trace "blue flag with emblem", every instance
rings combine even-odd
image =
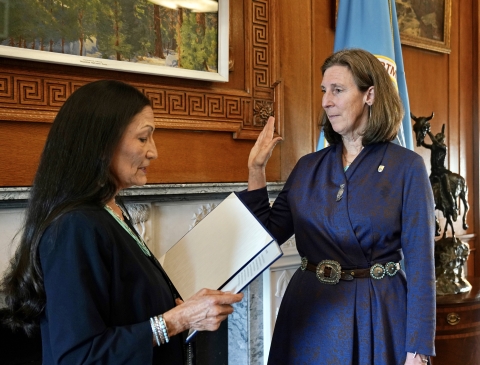
[[[395,142],[411,150],[414,148],[410,116],[410,110],[398,26],[395,4],[395,0],[339,0],[334,47],[334,52],[348,48],[359,48],[364,49],[375,55],[385,67],[397,87],[402,100],[405,113],[397,138]],[[323,133],[321,131],[317,150],[322,149],[325,145]]]

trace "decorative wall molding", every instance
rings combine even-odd
[[[278,298],[283,298],[284,295],[288,285],[291,279],[291,275],[289,274],[287,270],[283,270],[279,278],[278,278],[276,287],[275,296]]]
[[[205,204],[200,206],[197,211],[193,215],[192,219],[192,223],[189,227],[189,229],[191,229],[195,226],[213,210],[218,204],[212,203],[208,203],[210,204]]]
[[[269,102],[264,100],[257,100],[255,101],[254,112],[254,126],[264,126],[269,117],[274,115],[273,110],[273,102]]]
[[[197,183],[195,184],[150,184],[142,186],[136,186],[121,191],[120,195],[127,200],[142,200],[150,197],[156,201],[173,201],[189,199],[204,199],[206,197],[222,199],[232,192],[237,192],[247,189],[247,183]],[[5,206],[16,202],[23,203],[28,200],[31,187],[0,187],[0,206]],[[283,187],[284,182],[267,182],[267,188],[269,193],[272,197],[276,197]]]
[[[294,236],[290,237],[286,242],[282,244],[282,247],[284,250],[288,248],[292,248],[296,249],[296,245],[295,234]]]
[[[148,245],[151,237],[151,235],[147,227],[148,227],[147,223],[150,218],[150,204],[131,203],[125,205],[131,218],[131,221],[134,226],[147,245]]]
[[[232,132],[235,139],[256,139],[269,116],[276,115],[276,131],[281,134],[281,108],[283,93],[281,82],[273,79],[272,47],[275,43],[272,21],[272,1],[262,0],[244,0],[245,17],[244,22],[245,36],[241,37],[235,29],[231,29],[231,34],[236,34],[237,39],[232,39],[233,47],[243,44],[245,51],[245,86],[244,90],[223,88],[215,89],[215,84],[198,82],[196,88],[163,85],[160,78],[152,76],[152,83],[129,82],[141,90],[152,101],[157,129],[180,129],[198,131],[211,131]],[[70,75],[34,68],[29,69],[19,66],[13,61],[6,61],[0,71],[0,120],[20,122],[36,122],[51,123],[61,106],[74,90],[87,83],[103,76],[98,70],[79,68],[78,75]],[[183,80],[179,80],[178,85],[186,84]]]
[[[269,270],[265,270],[262,275],[263,281],[263,321],[264,341],[263,343],[264,353],[268,354],[270,347],[271,340],[278,310],[289,282],[297,269],[299,268],[301,260],[296,247],[295,235],[293,236],[282,245],[281,248],[283,252],[283,256],[271,265]]]

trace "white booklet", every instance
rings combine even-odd
[[[159,260],[165,271],[183,300],[186,300],[203,288],[214,289],[236,293],[242,290],[275,261],[282,256],[282,252],[278,244],[265,228],[235,194],[232,193],[216,207],[162,256]],[[188,335],[187,342],[193,337],[195,331]]]

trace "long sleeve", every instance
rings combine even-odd
[[[260,221],[266,226],[269,231],[275,238],[279,244],[281,244],[288,240],[294,233],[293,219],[288,200],[288,195],[292,181],[294,180],[295,172],[295,168],[290,175],[282,190],[271,207],[269,201],[268,193],[266,187],[260,189],[249,191],[243,191],[238,194],[239,198],[244,202]]]
[[[387,275],[381,280],[358,277],[351,281],[342,280],[334,286],[321,283],[313,272],[298,269],[292,277],[280,307],[272,340],[269,364],[290,364],[294,363],[317,364],[320,358],[325,363],[337,363],[346,364],[361,358],[361,364],[404,364],[406,351],[434,355],[435,308],[434,245],[434,206],[432,192],[423,160],[418,154],[391,143],[379,143],[366,146],[348,169],[344,171],[342,161],[342,145],[335,145],[302,157],[297,164],[271,210],[268,209],[266,191],[248,191],[248,204],[281,243],[294,229],[298,253],[313,263],[329,260],[337,261],[344,270],[365,269],[373,265],[399,261],[405,257],[406,271],[401,270],[392,276]],[[328,328],[328,337],[323,332],[319,328]]]
[[[63,220],[44,235],[40,249],[47,301],[45,310],[49,337],[52,351],[52,357],[55,364],[152,364],[152,337],[148,322],[117,326],[109,322],[113,315],[111,306],[112,274],[111,270],[113,253],[108,247],[109,237],[105,233],[91,226],[91,221],[79,213]]]
[[[432,190],[423,161],[420,157],[412,162],[403,192],[402,229],[401,244],[405,259],[407,285],[406,352],[416,352],[427,355],[434,355],[435,313],[435,302],[434,233],[435,221],[434,202]]]

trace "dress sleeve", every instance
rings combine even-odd
[[[434,250],[435,215],[433,193],[423,160],[418,156],[412,163],[408,171],[403,193],[402,226],[402,248],[405,259],[407,282],[407,308],[406,341],[405,346],[407,352],[417,353],[435,356],[434,342],[435,334],[436,308]]]
[[[266,187],[260,189],[249,191],[243,191],[237,194],[239,197],[265,226],[277,241],[280,245],[288,240],[294,233],[293,217],[288,200],[288,196],[291,185],[295,178],[295,172],[298,168],[295,167],[284,186],[284,187],[276,199],[272,207],[270,206],[268,194]]]
[[[43,351],[50,351],[55,364],[151,364],[153,355],[152,336],[149,321],[123,326],[114,326],[110,324],[111,318],[111,267],[113,260],[112,239],[102,226],[78,211],[61,218],[44,233],[39,249],[44,279],[46,298],[45,317],[42,324],[42,331],[45,329],[49,338],[50,348]]]

